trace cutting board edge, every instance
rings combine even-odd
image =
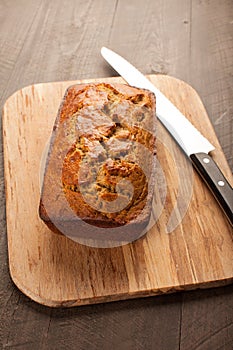
[[[36,294],[25,287],[14,275],[12,270],[12,266],[10,264],[10,275],[13,282],[18,289],[31,300],[42,305],[46,307],[59,308],[63,307],[65,308],[97,304],[103,303],[110,302],[122,301],[131,299],[152,297],[154,296],[171,294],[175,292],[180,292],[184,291],[186,292],[199,289],[203,289],[218,288],[229,285],[233,283],[233,276],[225,279],[221,279],[217,281],[207,281],[198,283],[194,285],[192,284],[187,284],[148,290],[117,294],[104,295],[97,297],[77,299],[63,300],[56,300],[44,298],[38,294]]]
[[[12,94],[7,97],[4,103],[2,109],[2,113],[4,110],[4,109],[11,99],[15,97],[18,93],[23,92],[25,91],[37,87],[35,88],[42,86],[47,85],[47,86],[56,84],[57,85],[64,84],[69,84],[68,86],[78,83],[80,84],[85,82],[88,83],[94,80],[101,81],[112,79],[119,79],[126,84],[127,84],[122,77],[118,76],[114,77],[110,77],[96,78],[88,78],[72,80],[56,81],[42,82],[34,83],[27,85],[23,86],[20,88],[14,91]]]

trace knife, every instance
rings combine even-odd
[[[172,135],[191,161],[197,171],[206,183],[214,195],[227,217],[231,225],[233,226],[233,189],[213,159],[208,153],[216,149],[189,121],[166,97],[162,92],[158,89],[140,72],[132,65],[122,57],[106,47],[101,47],[101,53],[103,57],[124,79],[128,84],[135,87],[147,89],[153,92],[156,97],[156,114],[158,118]]]

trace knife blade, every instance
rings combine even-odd
[[[140,72],[131,64],[121,56],[106,47],[101,47],[101,53],[103,57],[124,79],[128,84],[135,87],[147,89],[153,92],[156,97],[156,114],[158,118],[172,135],[186,154],[191,160],[195,168],[206,183],[219,203],[227,217],[231,225],[233,226],[233,189],[209,153],[215,149],[214,147],[169,100],[162,92],[158,89]]]

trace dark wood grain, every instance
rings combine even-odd
[[[201,96],[213,124],[216,132],[231,168],[233,171],[233,101],[232,97],[233,75],[233,21],[233,5],[231,0],[220,2],[216,0],[211,1],[192,1],[192,19],[190,37],[190,83],[198,92]]]
[[[233,297],[232,299],[233,285],[225,288],[213,289],[210,291],[199,291],[183,294],[182,320],[181,333],[181,341],[180,348],[186,350],[203,349],[232,349],[233,339],[233,325],[232,321],[233,307]]]
[[[72,0],[58,1],[35,0],[0,0],[0,105],[1,109],[6,98],[19,88],[37,82],[103,77],[115,74],[100,58],[99,50],[102,45],[108,46],[125,56],[145,73],[164,73],[183,79],[198,91],[206,107],[229,164],[233,168],[233,150],[232,129],[233,95],[232,89],[233,81],[233,51],[232,38],[233,4],[231,0],[194,0],[136,1]],[[233,286],[203,291],[191,292],[168,296],[78,308],[73,310],[58,310],[46,309],[28,300],[13,285],[8,274],[2,148],[1,144],[0,161],[0,321],[0,348],[7,349],[148,349],[232,349],[232,333],[233,314],[232,310],[233,296]]]

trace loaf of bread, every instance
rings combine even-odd
[[[89,84],[74,85],[68,88],[63,99],[54,125],[46,164],[39,208],[39,215],[51,230],[71,236],[104,237],[108,239],[110,229],[114,229],[114,239],[124,239],[124,235],[138,236],[146,226],[150,218],[155,174],[155,128],[156,124],[155,109],[155,95],[149,91],[131,87],[124,84],[93,83]]]

